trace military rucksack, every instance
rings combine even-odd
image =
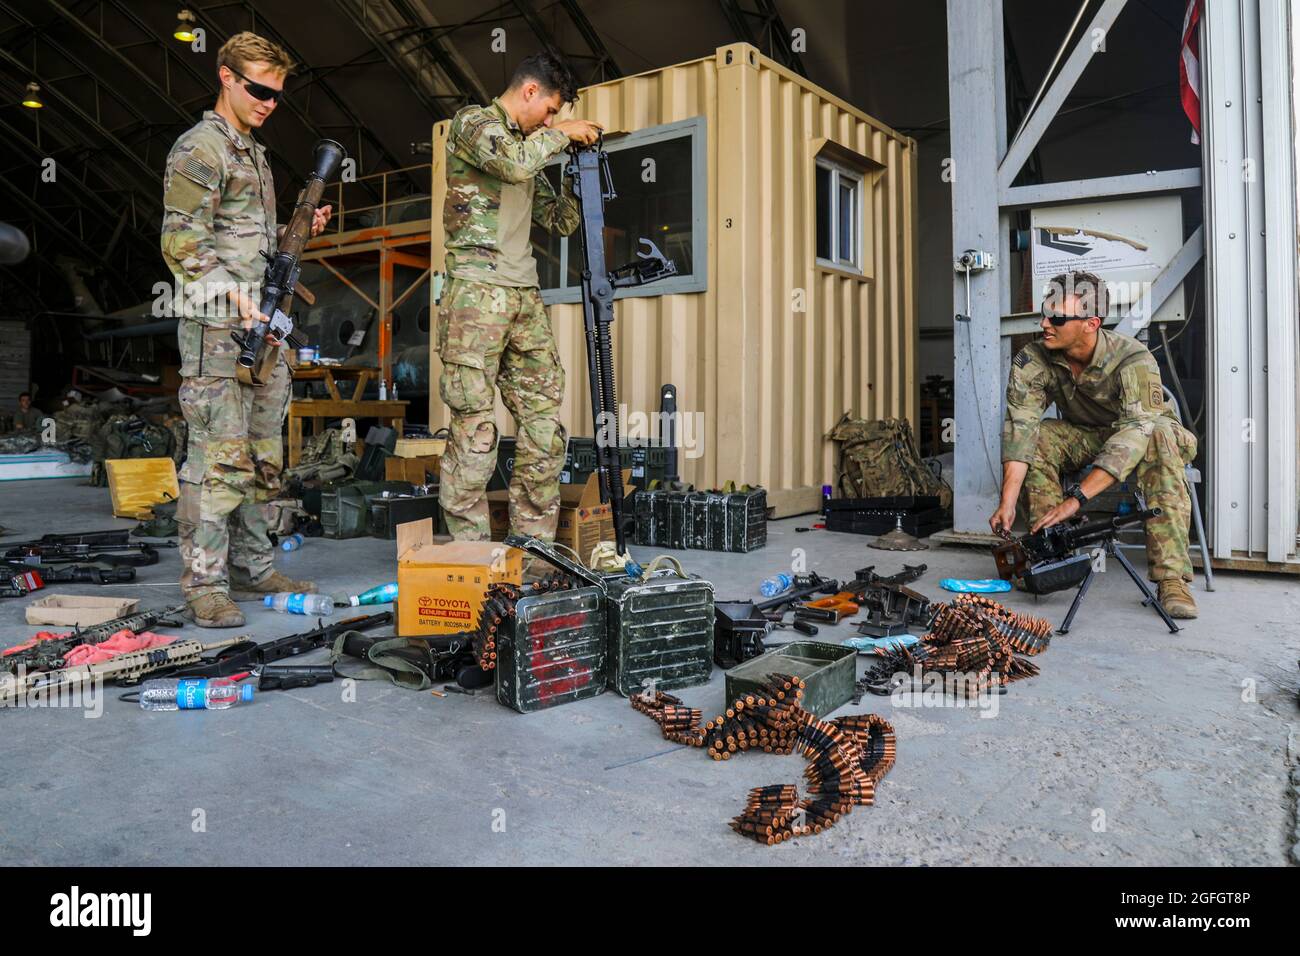
[[[104,461],[112,459],[176,457],[177,441],[175,433],[168,426],[151,423],[135,415],[125,415],[111,417],[92,441],[94,448],[94,462],[90,484],[103,487],[108,483]]]
[[[901,496],[938,495],[942,507],[951,508],[953,491],[921,458],[908,419],[859,420],[846,413],[826,437],[841,443],[837,474],[837,495],[844,498],[867,498]]]

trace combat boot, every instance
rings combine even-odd
[[[187,601],[188,607],[197,626],[211,628],[220,628],[241,627],[246,623],[244,615],[232,601],[229,595],[223,592],[211,592]]]
[[[1198,611],[1197,607],[1186,582],[1177,578],[1158,581],[1158,598],[1165,611],[1174,619],[1194,619],[1198,617]]]
[[[267,595],[283,592],[300,593],[317,593],[317,588],[314,582],[292,580],[278,571],[274,571],[263,580],[255,584],[237,580],[233,573],[231,577],[231,597],[236,601],[247,601],[260,600]]]

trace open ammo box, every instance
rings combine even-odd
[[[599,587],[592,586],[520,598],[511,624],[497,633],[496,692],[498,701],[523,714],[599,695],[606,688],[606,622],[603,595]]]

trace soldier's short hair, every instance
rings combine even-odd
[[[555,56],[544,51],[527,57],[518,64],[511,78],[510,87],[516,88],[529,80],[535,80],[546,94],[559,92],[564,103],[574,103],[577,99],[576,81],[565,63]]]
[[[218,70],[222,65],[242,73],[246,72],[249,63],[265,63],[272,69],[288,75],[297,64],[281,46],[257,34],[247,31],[243,31],[233,35],[220,47],[217,57]]]
[[[1078,297],[1087,317],[1094,317],[1106,318],[1109,312],[1109,301],[1108,290],[1105,280],[1093,273],[1082,271],[1074,271],[1058,275],[1049,280],[1044,290],[1043,302],[1045,310],[1049,306],[1054,310],[1059,310],[1066,300],[1073,297]]]

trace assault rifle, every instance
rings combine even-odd
[[[52,567],[45,564],[32,564],[5,558],[0,560],[0,580],[10,579],[10,588],[0,588],[0,597],[19,597],[30,591],[36,591],[48,584],[129,584],[135,580],[135,568],[130,566],[120,567],[97,567],[93,564],[74,564],[64,567]],[[26,580],[21,583],[24,587],[11,583],[15,578],[27,575]]]
[[[124,629],[139,634],[161,624],[168,627],[181,626],[181,622],[175,618],[186,609],[185,603],[169,608],[138,612],[85,628],[74,628],[73,632],[63,637],[40,641],[28,648],[0,656],[0,669],[14,671],[23,666],[29,671],[57,670],[63,667],[63,659],[71,649],[82,644],[98,644]]]
[[[62,563],[92,562],[118,566],[142,567],[156,564],[159,559],[158,548],[173,548],[177,546],[175,542],[126,543],[58,543],[29,542],[9,547],[1,557],[7,562],[20,562],[29,566],[39,566]]]
[[[107,661],[64,668],[52,672],[27,671],[24,667],[16,674],[0,674],[0,706],[9,706],[21,695],[32,692],[57,693],[63,687],[80,687],[96,679],[138,682],[145,676],[151,676],[166,668],[171,668],[200,660],[202,653],[238,643],[242,638],[229,638],[206,644],[191,639],[179,640],[160,647],[120,654]]]
[[[174,677],[222,677],[251,672],[256,673],[266,665],[323,648],[332,647],[336,640],[347,632],[362,631],[390,624],[394,618],[391,611],[346,619],[326,625],[321,624],[313,630],[280,638],[261,644],[249,639],[242,639],[231,644],[213,658],[186,662],[182,666],[170,667],[165,672],[151,676]]]
[[[1114,539],[1122,529],[1145,522],[1162,514],[1161,508],[1154,508],[1124,516],[1086,521],[1081,518],[1047,527],[1037,532],[996,546],[993,551],[999,577],[1012,581],[1019,579],[1024,590],[1037,596],[1077,587],[1078,591],[1058,633],[1066,634],[1101,562],[1109,555],[1117,561],[1144,595],[1143,604],[1153,607],[1173,634],[1179,630],[1146,583],[1124,556]]]
[[[623,492],[619,448],[618,421],[612,343],[610,328],[614,318],[613,302],[616,289],[638,286],[677,274],[677,270],[650,239],[640,238],[639,243],[647,249],[632,263],[610,270],[605,262],[605,202],[617,198],[602,137],[591,146],[572,144],[565,172],[570,177],[581,215],[579,234],[582,257],[581,290],[593,420],[596,435],[597,465],[601,503],[610,503],[618,554],[626,551],[626,532],[623,519]]]
[[[315,210],[319,206],[326,182],[334,177],[346,155],[344,147],[333,140],[321,139],[315,145],[313,170],[306,179],[288,224],[278,242],[276,255],[269,259],[263,280],[259,309],[270,320],[257,324],[246,332],[236,331],[231,334],[240,347],[236,370],[239,380],[247,385],[262,386],[269,381],[279,357],[279,344],[287,340],[293,347],[300,343],[292,337],[293,322],[289,315],[295,291],[311,305],[315,298],[299,285],[300,256],[310,235]],[[267,335],[277,340],[275,348],[268,348]]]

